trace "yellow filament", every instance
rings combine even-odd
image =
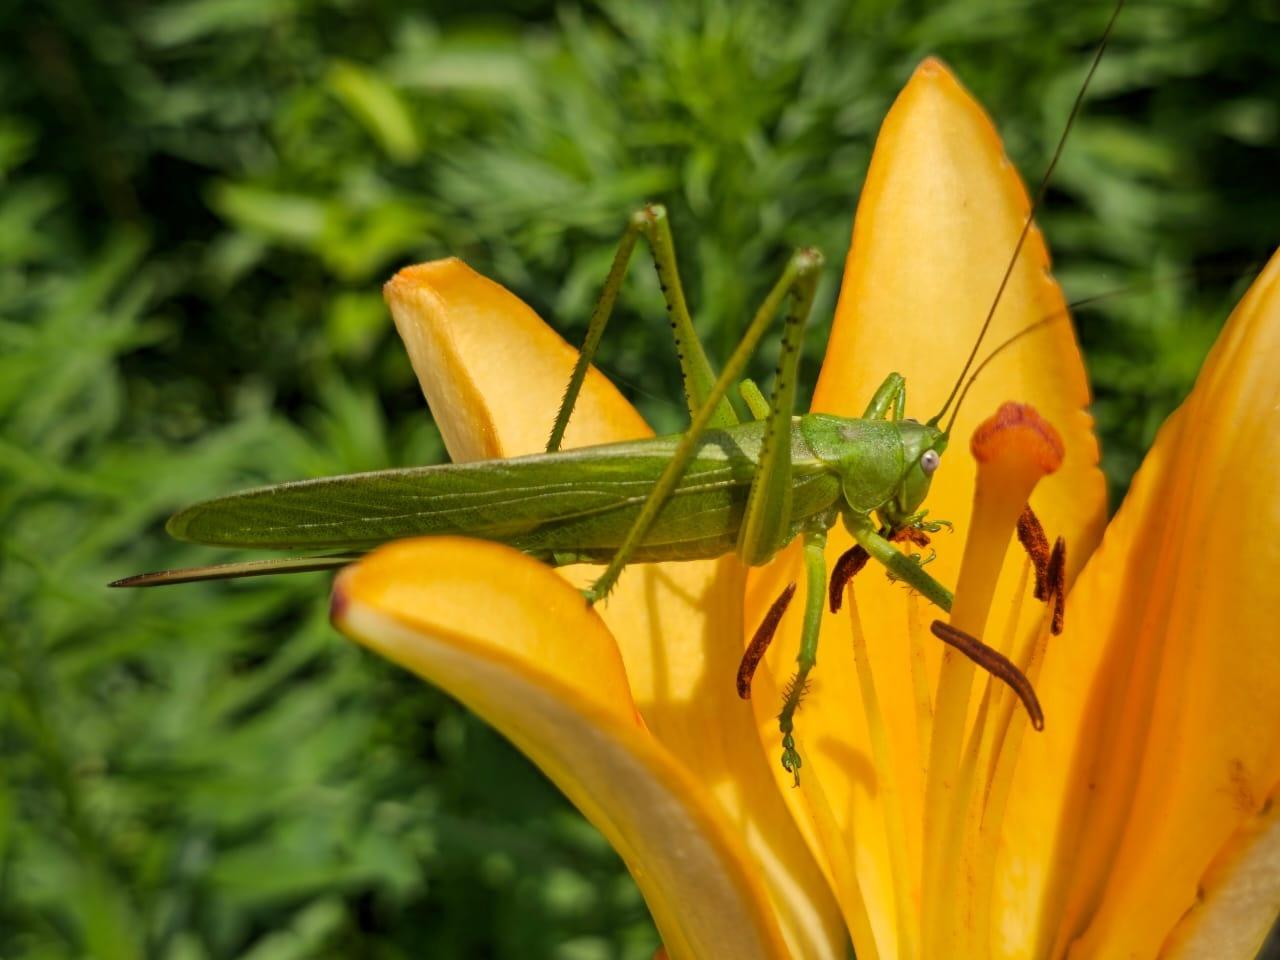
[[[1012,718],[1020,708],[1020,703],[1011,691],[1004,690],[992,722],[990,742],[983,754],[987,761],[985,780],[987,795],[989,795],[997,774],[997,765],[1005,747]],[[1034,685],[1035,678],[1030,672],[1033,667],[1038,671],[1052,623],[1052,600],[1045,605],[1037,630],[1029,631],[1017,653],[1008,650],[1007,654]]]
[[[978,848],[981,854],[976,865],[976,915],[983,920],[978,927],[977,956],[990,956],[990,915],[999,840],[1022,741],[1027,725],[1027,717],[1010,696],[995,725],[998,731],[993,753],[985,806],[981,819]],[[1033,685],[1038,681],[1052,624],[1052,602],[1044,608],[1039,628],[1025,645],[1020,658],[1015,661]]]
[[[922,621],[919,596],[912,590],[908,595],[908,621],[909,653],[919,752],[918,760],[921,766],[922,777],[921,782],[925,782],[925,778],[932,734],[933,710],[925,652],[925,629]]]
[[[856,855],[850,834],[842,830],[837,824],[828,799],[814,772],[801,777],[800,790],[813,820],[819,844],[830,853],[829,859],[836,896],[845,922],[854,939],[860,946],[860,959],[864,956],[869,960],[878,960],[879,955],[864,897],[856,875]]]
[[[1007,685],[988,675],[986,679],[979,711],[981,722],[975,722],[962,763],[961,771],[967,783],[973,784],[976,771],[982,760],[986,760],[986,774],[980,782],[982,789],[977,797],[976,804],[970,803],[971,815],[974,809],[980,814],[985,802],[995,761],[995,752],[999,750],[1000,739],[1008,722],[1007,712],[1019,708],[1020,702]],[[1020,624],[1023,606],[1030,580],[1031,563],[1029,558],[1024,560],[1007,619],[999,651],[1022,668],[1022,662],[1013,649]],[[1034,643],[1035,631],[1029,631],[1030,643]],[[986,722],[988,717],[994,718],[992,722]]]
[[[906,834],[895,774],[892,765],[887,733],[872,673],[865,637],[860,620],[853,585],[850,581],[846,591],[851,627],[853,651],[880,796],[879,805],[883,812],[895,901],[899,958],[913,958],[917,955],[907,852]]]

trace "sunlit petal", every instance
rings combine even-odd
[[[523,301],[454,257],[413,266],[400,271],[385,287],[385,297],[452,459],[456,462],[521,455],[543,449],[577,352],[553,331]],[[641,437],[652,433],[641,417],[605,377],[592,369],[566,434],[565,447]]]
[[[1059,720],[1047,743],[1049,763],[1026,766],[1021,804],[1025,818],[1058,846],[1042,943],[1074,944],[1078,956],[1154,956],[1182,916],[1194,925],[1197,901],[1233,900],[1237,926],[1260,938],[1280,899],[1280,871],[1253,872],[1253,881],[1270,887],[1244,899],[1226,896],[1236,869],[1250,869],[1246,850],[1266,832],[1258,819],[1280,787],[1280,645],[1276,643],[1275,579],[1280,563],[1280,403],[1275,370],[1280,369],[1280,257],[1275,257],[1237,307],[1187,401],[1164,426],[1101,546],[1081,576],[1067,609],[1067,632],[1051,646],[1041,682],[1046,712]],[[1035,847],[1018,853],[1024,861],[1036,859]]]
[[[814,409],[858,417],[885,376],[896,370],[907,378],[907,415],[926,420],[938,411],[961,371],[1028,213],[1029,199],[988,117],[941,63],[929,59],[918,68],[882,125],[859,207],[830,342],[814,398]],[[945,584],[954,585],[963,551],[976,471],[963,446],[975,425],[1007,400],[1031,403],[1061,433],[1067,450],[1061,471],[1042,482],[1031,501],[1051,534],[1067,537],[1073,568],[1094,548],[1105,519],[1105,495],[1091,419],[1083,410],[1089,398],[1081,359],[1069,324],[1055,321],[1018,341],[989,366],[966,399],[927,503],[931,517],[954,521],[957,533],[935,535],[938,558],[929,571]],[[848,620],[844,615],[825,617],[813,692],[797,723],[810,758],[804,774],[819,781],[846,842],[842,849],[816,843],[835,876],[843,869],[832,857],[854,863],[881,953],[894,955],[896,948],[887,845],[854,669]],[[908,596],[872,564],[856,582],[873,671],[880,694],[904,809],[909,863],[920,864],[923,776],[906,637]],[[1049,259],[1039,232],[1031,231],[980,357],[1016,332],[1064,311],[1063,296],[1047,272]],[[794,552],[751,581],[746,626],[751,629],[782,585],[798,575]],[[776,681],[788,675],[797,648],[798,617],[788,616],[767,661]],[[1009,563],[995,605],[1006,606],[1019,572]],[[777,705],[763,702],[757,707],[767,748],[777,743],[767,718]],[[802,790],[785,792],[802,823],[811,821]],[[829,564],[851,543],[839,529],[831,537]],[[936,678],[939,649],[933,640],[926,647],[931,675]],[[846,899],[846,910],[855,916],[860,908]],[[1026,610],[1028,629],[1037,611]]]
[[[494,726],[536,763],[616,847],[639,884],[669,954],[675,958],[732,957],[777,958],[787,955],[766,890],[740,836],[727,822],[701,784],[648,733],[630,696],[625,670],[612,637],[578,592],[540,563],[501,545],[451,538],[400,541],[382,548],[342,573],[334,588],[334,624],[375,651],[445,689]]]

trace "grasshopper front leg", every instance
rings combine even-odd
[[[953,593],[925,571],[921,565],[902,553],[878,531],[868,515],[846,512],[844,522],[849,531],[868,554],[882,564],[896,577],[904,581],[944,611],[950,612],[953,600]]]

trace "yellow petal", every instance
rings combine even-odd
[[[885,376],[896,370],[907,380],[907,415],[924,421],[937,412],[958,376],[1011,255],[1029,208],[1027,193],[1005,156],[990,120],[942,63],[931,59],[919,66],[882,125],[859,206],[829,346],[814,397],[814,409],[858,417]],[[1067,449],[1063,468],[1039,485],[1032,502],[1051,536],[1067,537],[1073,569],[1095,545],[1105,520],[1105,491],[1091,419],[1083,410],[1089,398],[1082,362],[1069,324],[1053,323],[1011,345],[977,380],[963,407],[926,504],[931,517],[953,521],[957,532],[936,534],[937,560],[928,570],[944,584],[955,586],[972,504],[975,470],[965,445],[975,425],[1007,401],[1030,403],[1061,433]],[[804,774],[819,780],[848,844],[842,851],[823,844],[817,855],[853,862],[882,954],[894,955],[897,946],[885,829],[854,670],[848,619],[843,615],[825,617],[813,690],[797,724],[809,755]],[[910,886],[919,888],[923,780],[908,654],[906,592],[873,564],[855,581],[872,666],[885,718],[907,830],[908,859],[917,869]],[[1012,334],[1064,309],[1063,296],[1048,274],[1048,255],[1038,230],[1031,230],[980,357]],[[746,627],[750,631],[783,583],[798,577],[794,551],[750,585]],[[798,615],[788,615],[769,655],[770,670],[779,681],[791,671],[798,641]],[[1006,606],[1017,579],[1017,565],[1009,563],[995,605]],[[852,543],[842,529],[832,533],[828,565]],[[776,747],[776,732],[768,733],[767,715],[775,703],[758,707],[767,747]],[[800,792],[787,792],[799,818],[807,818]],[[936,678],[939,650],[929,639],[929,669]]]
[[[1041,826],[1059,845],[1044,940],[1055,934],[1060,948],[1074,942],[1077,956],[1154,956],[1179,920],[1213,889],[1230,887],[1234,851],[1260,829],[1256,819],[1280,788],[1280,645],[1276,644],[1275,579],[1280,563],[1280,418],[1275,370],[1280,369],[1280,262],[1275,256],[1229,319],[1189,398],[1163,427],[1125,502],[1069,600],[1066,632],[1050,649],[1041,681],[1046,712],[1055,708],[1068,742],[1054,745],[1060,770],[1074,757],[1065,786],[1053,784],[1063,803],[1039,811]],[[1255,910],[1272,910],[1280,895],[1280,872],[1273,869],[1264,878],[1270,889],[1252,899]],[[1252,917],[1252,931],[1263,932],[1272,915]]]
[[[385,287],[384,294],[452,460],[456,462],[521,455],[543,450],[577,353],[517,297],[457,259],[451,258],[404,268]],[[565,447],[644,437],[652,433],[641,417],[605,377],[593,369],[585,382],[581,398],[566,432]]]
[[[767,879],[769,892],[794,955],[820,960],[844,956],[845,933],[824,876],[807,849],[774,786],[768,760],[762,752],[750,706],[737,698],[734,684],[741,633],[742,568],[731,557],[719,560],[634,566],[625,572],[616,590],[598,611],[620,646],[634,699],[651,731],[712,792],[722,817],[744,838]],[[387,298],[452,457],[456,460],[518,455],[542,450],[577,353],[514,295],[454,258],[404,269],[386,287]],[[608,380],[593,367],[569,425],[566,448],[646,436],[650,430]],[[574,567],[560,571],[578,586],[588,583],[599,567]]]
[[[630,568],[600,612],[619,643],[635,700],[651,732],[710,790],[727,822],[743,837],[766,878],[788,942],[795,957],[836,960],[845,956],[847,937],[826,878],[811,855],[775,785],[772,772],[773,756],[763,753],[751,704],[737,697],[735,680],[741,649],[744,570],[732,557],[714,561],[653,564]],[[573,582],[585,586],[600,568],[573,568]]]
[[[741,839],[728,825],[700,783],[647,733],[630,696],[625,671],[610,633],[577,593],[550,569],[503,546],[454,538],[404,540],[381,548],[340,575],[334,590],[334,624],[373,650],[447,690],[509,738],[551,778],[618,850],[641,888],[669,954],[675,958],[733,957],[776,958],[787,955],[766,891]]]

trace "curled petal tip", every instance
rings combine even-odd
[[[414,264],[401,268],[394,276],[383,285],[384,296],[401,289],[407,289],[420,285],[441,272],[450,270],[462,264],[458,257],[446,257],[437,260]]]
[[[936,56],[931,55],[922,60],[915,70],[915,76],[920,77],[929,77],[943,75],[949,75],[950,71],[944,62]]]
[[[981,423],[972,436],[971,451],[976,460],[981,464],[1012,458],[1034,467],[1045,475],[1053,473],[1061,466],[1065,453],[1065,446],[1059,432],[1029,404],[1006,402],[997,410],[996,414]]]

